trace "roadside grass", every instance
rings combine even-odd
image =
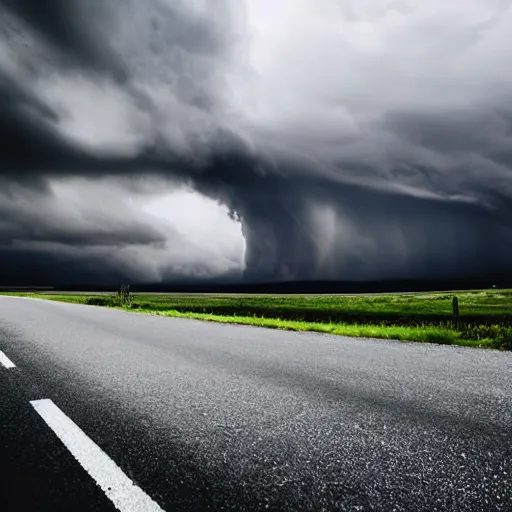
[[[389,295],[336,295],[332,296],[282,295],[182,294],[152,295],[134,294],[130,306],[123,306],[116,295],[32,293],[8,293],[6,294],[133,310],[145,313],[218,322],[251,325],[270,328],[299,331],[311,331],[337,335],[371,338],[377,338],[512,350],[512,290],[498,290],[494,289],[456,292],[416,293]],[[456,322],[452,316],[452,299],[455,294],[459,298],[460,316]]]
[[[225,323],[247,325],[293,331],[310,331],[336,335],[342,335],[356,337],[390,339],[406,341],[417,341],[439,343],[457,344],[457,338],[455,332],[445,328],[435,327],[415,327],[389,326],[310,322],[294,320],[286,320],[274,318],[234,315],[229,316],[206,313],[182,312],[174,310],[164,311],[138,310],[145,313],[152,313],[158,315]],[[470,345],[478,345],[480,342],[475,342]]]

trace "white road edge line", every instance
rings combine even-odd
[[[9,368],[13,368],[16,366],[1,350],[0,352],[0,363],[6,368],[11,369]]]
[[[30,401],[36,411],[59,438],[85,470],[95,481],[120,512],[163,512],[162,508],[155,502],[141,489],[132,482],[106,453],[97,445],[49,399]]]

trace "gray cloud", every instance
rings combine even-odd
[[[158,192],[153,182],[146,188],[136,180],[102,179],[100,187],[97,179],[70,178],[47,183],[43,190],[5,182],[0,192],[0,251],[10,262],[13,254],[22,254],[25,260],[31,255],[36,262],[39,254],[44,254],[47,264],[37,267],[56,275],[60,262],[64,262],[63,275],[73,277],[70,269],[78,269],[81,261],[90,272],[103,268],[101,276],[112,274],[108,279],[110,283],[114,276],[129,276],[132,281],[161,280],[179,276],[183,278],[213,277],[223,274],[232,274],[237,272],[236,258],[218,254],[207,244],[197,244],[183,230],[179,230],[166,219],[160,218],[143,208],[148,200],[161,192],[162,182]]]
[[[12,28],[3,38],[0,55],[1,147],[0,174],[7,183],[35,187],[33,204],[0,195],[0,235],[5,244],[19,239],[36,244],[62,244],[70,249],[89,245],[123,247],[127,274],[157,279],[184,274],[207,276],[234,271],[226,262],[203,266],[199,249],[183,245],[183,254],[172,253],[168,262],[157,245],[176,237],[132,209],[120,211],[106,203],[83,206],[89,220],[85,223],[74,208],[49,193],[46,184],[84,175],[101,189],[103,177],[116,177],[119,193],[156,194],[139,180],[144,175],[154,183],[185,183],[229,208],[241,222],[246,244],[246,279],[369,279],[449,275],[512,270],[505,252],[512,242],[510,221],[512,190],[512,112],[510,108],[512,77],[507,65],[512,53],[507,43],[512,22],[510,3],[498,0],[423,4],[412,0],[400,2],[346,2],[341,10],[335,1],[283,0],[271,4],[225,0],[215,3],[156,0],[144,3],[126,0],[100,8],[87,1],[54,2],[50,11],[39,10],[32,2],[1,1]],[[92,251],[90,261],[108,261],[106,255]],[[21,54],[24,66],[14,63]]]
[[[0,241],[5,243],[12,240],[66,244],[74,246],[108,246],[141,245],[163,243],[166,239],[162,232],[163,226],[157,226],[154,219],[141,219],[141,214],[129,208],[123,196],[115,193],[104,186],[101,191],[88,189],[87,183],[75,184],[75,190],[70,187],[61,188],[61,191],[49,190],[44,194],[16,187],[8,188],[0,194],[0,216],[2,220],[0,224]]]
[[[105,33],[108,29],[105,18],[109,14],[107,9],[99,3],[79,0],[53,0],[49,3],[34,2],[30,0],[0,0],[0,8],[8,43],[15,44],[16,34],[9,30],[10,26],[15,29],[20,29],[19,23],[24,27],[28,27],[35,32],[35,36],[41,36],[51,47],[54,59],[58,58],[60,65],[84,67],[112,74],[120,79],[126,78],[121,61],[112,51]]]

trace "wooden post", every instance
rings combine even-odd
[[[454,321],[457,326],[459,322],[459,307],[458,300],[457,296],[454,296],[452,302],[452,312]]]

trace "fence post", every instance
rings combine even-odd
[[[453,319],[456,325],[458,326],[459,322],[459,307],[458,300],[457,296],[454,296],[452,300],[452,311]]]

